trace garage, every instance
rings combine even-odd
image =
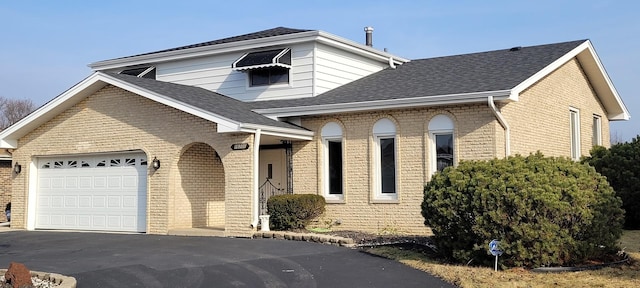
[[[147,165],[146,155],[142,152],[56,157],[41,157],[36,160],[37,169],[36,218],[35,229],[90,230],[107,231],[146,232],[146,217]]]

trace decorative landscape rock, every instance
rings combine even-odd
[[[14,288],[18,288],[33,287],[33,283],[31,279],[31,275],[29,271],[24,264],[15,262],[11,262],[8,269],[5,274],[5,285],[10,284]]]

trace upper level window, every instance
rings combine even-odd
[[[344,191],[343,190],[343,165],[342,128],[337,122],[328,122],[322,129],[321,133],[323,148],[323,186],[325,199],[329,200],[343,200]]]
[[[375,199],[380,200],[397,200],[396,169],[397,169],[396,156],[396,126],[390,119],[384,118],[375,123],[373,129],[375,153],[374,159],[376,176],[375,179]]]
[[[580,141],[580,125],[579,110],[572,108],[570,108],[570,144],[571,144],[570,148],[571,158],[576,161],[580,158],[581,154]]]
[[[593,146],[601,146],[602,144],[602,136],[601,117],[597,115],[593,115],[592,134],[593,134],[592,143]]]
[[[128,75],[135,76],[142,78],[156,79],[156,68],[153,66],[143,66],[139,67],[126,69],[120,72],[119,74],[124,74]]]
[[[448,116],[440,114],[434,117],[430,120],[428,127],[431,142],[430,157],[430,164],[432,173],[443,171],[446,167],[454,166],[454,123]]]
[[[282,83],[289,83],[289,69],[280,67],[271,67],[267,68],[264,68],[252,70],[249,71],[250,82],[250,86],[259,86],[275,84]]]
[[[241,71],[248,72],[250,86],[261,86],[285,83],[289,83],[289,73],[291,66],[291,50],[288,48],[280,48],[282,49],[277,49],[262,51],[257,51],[246,53],[233,63],[232,64],[232,68],[237,71]]]

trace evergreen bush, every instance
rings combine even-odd
[[[324,213],[326,201],[323,196],[311,194],[285,194],[270,197],[267,202],[267,207],[270,218],[270,229],[279,230],[304,229],[310,222],[310,221]]]
[[[501,264],[508,267],[526,267],[572,265],[603,253],[609,253],[615,249],[616,240],[621,236],[624,211],[620,208],[621,202],[605,179],[591,167],[565,158],[548,158],[538,153],[527,157],[517,156],[487,161],[461,161],[457,167],[448,167],[441,173],[436,173],[425,186],[422,213],[426,225],[430,227],[435,235],[434,240],[442,255],[457,262],[492,265],[494,260],[488,251],[488,244],[493,238],[501,241],[500,248],[505,252],[500,259]]]
[[[615,191],[617,196],[621,198],[623,203],[622,207],[625,211],[625,229],[640,229],[640,136],[638,136],[630,142],[621,143],[613,145],[608,149],[599,146],[592,149],[591,156],[582,160],[591,165],[601,174],[606,177],[609,183]]]

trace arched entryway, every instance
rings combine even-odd
[[[175,182],[176,186],[173,206],[174,228],[202,228],[206,227],[219,228],[224,228],[225,218],[225,180],[223,164],[218,154],[212,147],[205,143],[193,143],[184,147],[177,164],[177,170]]]

